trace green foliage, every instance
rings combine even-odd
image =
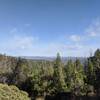
[[[0,100],[30,100],[27,93],[18,89],[16,86],[9,86],[5,84],[0,84]]]
[[[75,65],[75,86],[77,94],[79,94],[80,96],[81,91],[84,87],[84,78],[85,80],[84,68],[82,64],[81,64],[79,60],[76,60]],[[78,89],[78,90],[77,91],[77,89]]]
[[[37,65],[34,65],[33,70],[32,76],[31,74],[33,86],[32,87],[32,91],[36,93],[36,95],[40,95],[51,94],[53,90],[52,89],[52,84],[53,70],[52,64],[51,64],[48,62],[42,61],[44,62],[39,62],[39,65],[35,64]]]
[[[70,91],[76,94],[77,95],[78,95],[82,94],[82,90],[84,87],[84,79],[85,77],[84,70],[83,66],[78,59],[74,62],[73,62],[70,60],[68,61],[66,66],[65,69],[66,77],[66,81],[69,91]]]
[[[96,78],[95,73],[94,66],[91,60],[91,59],[88,60],[87,71],[87,83],[91,85],[92,85],[96,84],[94,83],[95,81],[95,76]]]
[[[94,87],[96,92],[99,93],[100,93],[99,88],[100,90],[100,49],[97,49],[94,54],[94,56],[89,58],[88,60],[87,71],[87,83],[93,86]]]
[[[96,58],[100,58],[100,49],[97,49],[94,54],[94,55]]]
[[[6,83],[12,85],[16,85],[19,89],[27,91],[31,97],[39,96],[52,95],[53,95],[59,92],[72,92],[77,95],[85,95],[89,91],[100,93],[100,53],[100,49],[97,49],[93,56],[88,58],[84,65],[79,61],[81,60],[76,59],[76,61],[69,60],[68,62],[64,63],[62,61],[59,53],[58,53],[56,58],[55,61],[38,60],[38,61],[12,57],[4,55],[0,55],[0,82],[2,83]]]
[[[54,63],[54,75],[53,73],[54,81],[54,85],[55,91],[61,92],[62,91],[66,91],[67,89],[66,83],[65,82],[64,71],[64,67],[61,61],[61,58],[59,53],[58,52],[57,57]]]
[[[74,84],[74,73],[75,69],[74,71],[74,65],[72,61],[70,59],[67,63],[67,65],[65,67],[65,78],[67,86],[69,90],[70,92]]]

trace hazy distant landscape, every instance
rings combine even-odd
[[[33,60],[40,60],[53,61],[57,58],[55,57],[51,57],[39,56],[25,56],[21,57],[21,58]],[[83,64],[87,58],[88,57],[61,57],[62,62],[66,62],[70,60],[75,61],[77,59],[79,59]]]

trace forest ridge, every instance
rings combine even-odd
[[[90,95],[100,95],[100,49],[97,49],[94,54],[93,56],[87,58],[84,63],[81,63],[79,59],[75,58],[77,59],[75,61],[69,60],[65,63],[62,62],[59,52],[57,55],[56,59],[53,61],[40,60],[36,61],[37,60],[32,60],[14,57],[12,57],[4,55],[0,55],[0,83],[4,84],[13,85],[17,87],[21,90],[25,91],[28,93],[27,97],[28,98],[29,99],[25,99],[26,100],[30,99],[28,97],[29,96],[32,100],[38,96],[42,96],[44,97],[47,95],[53,96],[57,94],[58,93],[64,92],[68,93],[69,92],[77,96]],[[0,87],[0,92],[2,92],[1,89]],[[17,100],[21,100],[23,99],[19,99]],[[5,93],[7,92],[6,90]],[[8,87],[7,85],[6,87]]]

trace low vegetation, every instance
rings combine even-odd
[[[0,100],[30,100],[27,93],[18,89],[16,86],[9,86],[4,84],[0,84]]]

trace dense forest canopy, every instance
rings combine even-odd
[[[53,61],[41,60],[37,61],[21,58],[13,57],[4,55],[0,55],[0,83],[5,84],[18,86],[17,87],[20,89],[27,92],[32,99],[36,97],[37,96],[44,96],[49,95],[53,96],[60,92],[70,92],[76,95],[100,95],[100,49],[97,49],[94,54],[93,56],[87,58],[84,63],[81,63],[80,59],[75,58],[77,59],[74,61],[70,60],[66,62],[68,63],[63,63],[61,57],[59,53],[57,53],[57,56],[55,60]],[[1,84],[0,86],[2,86]]]

